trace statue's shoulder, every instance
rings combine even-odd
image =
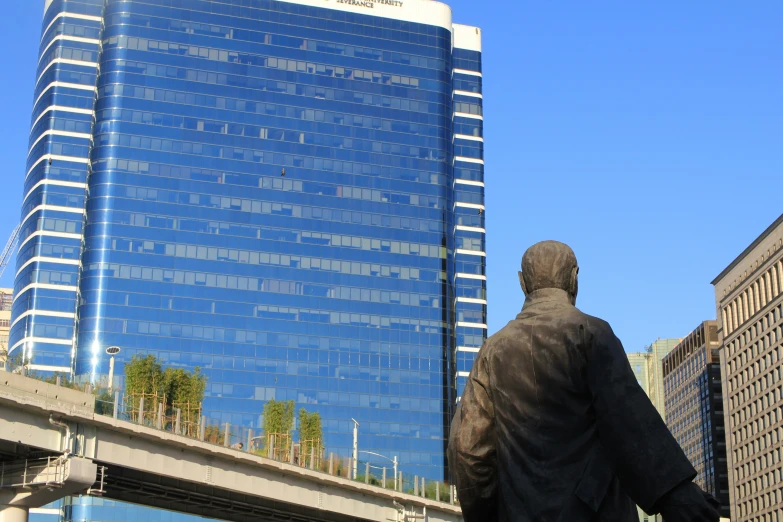
[[[487,338],[484,345],[481,349],[481,353],[486,354],[490,353],[491,351],[499,349],[509,344],[517,344],[520,338],[520,329],[521,323],[518,319],[514,319],[501,329]]]
[[[587,314],[576,308],[574,308],[577,314],[578,320],[584,327],[586,331],[594,335],[602,337],[614,337],[614,333],[609,323],[603,319]]]

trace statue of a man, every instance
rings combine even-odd
[[[696,472],[634,376],[622,345],[605,321],[586,315],[576,308],[578,263],[572,250],[565,244],[549,241],[536,244],[524,254],[519,278],[526,300],[519,316],[487,341],[478,354],[452,424],[448,452],[449,462],[466,522],[638,522],[637,505],[650,514],[660,513],[666,522],[718,522],[718,502],[692,482]]]

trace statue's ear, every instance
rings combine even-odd
[[[580,267],[576,266],[572,269],[569,288],[570,293],[576,295],[578,287],[578,278],[579,268]]]
[[[523,274],[524,273],[520,271],[518,274],[520,285],[524,294],[526,295],[528,294],[528,290],[527,290]]]

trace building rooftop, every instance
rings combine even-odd
[[[760,235],[726,268],[710,283],[714,285],[724,277],[735,267],[757,246],[773,232],[778,227],[783,224],[783,214],[774,222]]]

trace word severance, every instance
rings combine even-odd
[[[396,7],[402,7],[403,2],[399,0],[337,0],[337,3],[342,3],[351,5],[355,5],[368,8],[374,8],[374,4],[381,4],[388,5]]]

